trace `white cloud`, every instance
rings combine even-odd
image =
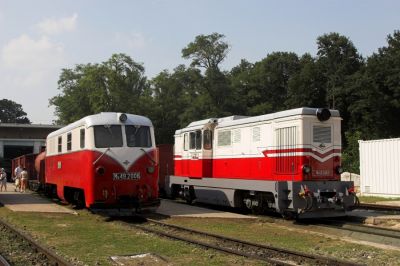
[[[131,49],[142,49],[146,46],[146,42],[147,42],[143,34],[139,33],[115,33],[115,41],[121,45],[124,45]]]
[[[39,30],[41,33],[46,34],[52,35],[53,34],[58,34],[65,31],[72,31],[76,29],[78,15],[75,12],[71,17],[67,17],[58,19],[46,19],[38,23],[36,26]]]
[[[57,81],[62,67],[65,67],[67,61],[63,46],[50,40],[46,37],[42,37],[35,39],[25,34],[20,36],[9,41],[0,50],[0,87],[0,94],[2,98],[10,99],[22,105],[24,110],[28,114],[28,118],[35,123],[50,123],[53,117],[54,107],[48,108],[48,99],[57,94]]]
[[[19,37],[11,40],[1,49],[1,63],[5,68],[16,69],[23,69],[35,72],[54,68],[58,67],[64,63],[64,50],[62,45],[52,42],[46,37],[42,37],[36,41],[27,35],[24,34]]]

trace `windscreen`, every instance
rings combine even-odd
[[[150,128],[147,126],[129,125],[125,126],[127,145],[129,147],[150,147],[152,146],[151,139]]]
[[[100,125],[98,126],[94,126],[94,129],[95,143],[96,148],[121,147],[122,147],[123,143],[122,138],[122,133],[121,126],[119,125]]]

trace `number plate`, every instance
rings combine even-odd
[[[113,180],[139,180],[141,177],[140,172],[136,172],[132,173],[113,173]]]
[[[315,170],[315,175],[320,176],[329,176],[330,174],[330,170],[324,170],[320,169],[322,170]]]

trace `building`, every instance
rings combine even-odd
[[[39,153],[45,146],[45,142],[46,138],[49,133],[61,128],[61,126],[52,125],[32,124],[24,124],[4,123],[0,123],[0,167],[5,168],[9,177],[11,172],[11,160],[16,157],[26,154],[33,153]]]

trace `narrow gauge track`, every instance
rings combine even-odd
[[[320,219],[317,223],[318,226],[330,227],[336,229],[349,231],[363,234],[369,237],[367,238],[374,242],[378,241],[380,243],[394,245],[400,247],[400,230],[390,229],[391,228],[375,227],[341,220],[327,219]],[[372,238],[370,236],[378,236]]]
[[[382,211],[400,211],[400,206],[384,205],[375,204],[367,203],[360,203],[358,207],[356,208],[361,209],[375,210]]]
[[[146,219],[147,223],[140,225],[129,225],[136,228],[159,235],[197,245],[206,248],[208,248],[227,253],[267,262],[273,265],[349,265],[347,266],[361,265],[355,263],[336,259],[328,257],[319,256],[280,248],[253,243],[237,239],[204,232],[165,223],[151,219]]]
[[[68,262],[63,258],[56,254],[54,252],[38,243],[32,238],[28,235],[2,219],[0,219],[0,226],[4,227],[5,228],[14,234],[18,237],[27,242],[32,249],[33,252],[41,253],[42,254],[46,257],[46,261],[48,261],[47,265],[66,266],[72,266],[72,264]],[[5,260],[4,256],[3,259]]]

